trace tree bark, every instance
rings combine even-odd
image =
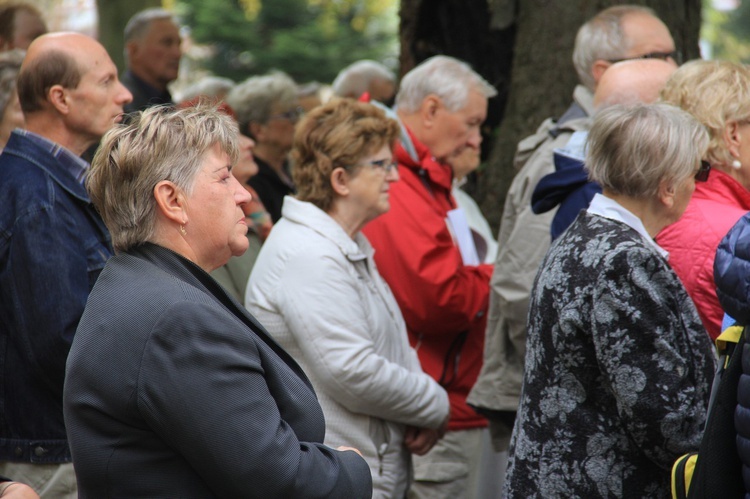
[[[104,46],[121,73],[125,69],[123,35],[125,26],[129,19],[136,13],[146,8],[161,7],[161,0],[96,0],[99,19],[99,40]]]
[[[560,115],[569,105],[577,79],[571,60],[575,36],[579,27],[599,11],[616,4],[637,3],[652,8],[670,29],[677,47],[685,56],[686,60],[699,57],[698,41],[700,26],[701,0],[644,0],[640,1],[550,0],[401,0],[401,52],[402,74],[432,54],[441,53],[466,60],[481,74],[498,88],[499,96],[491,100],[487,125],[495,131],[493,140],[484,140],[485,169],[478,175],[473,193],[494,229],[498,227],[507,190],[514,175],[512,160],[517,143],[535,130],[546,117]]]

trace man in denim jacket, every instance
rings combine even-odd
[[[66,359],[79,320],[91,288],[112,251],[108,232],[90,201],[82,183],[89,165],[79,156],[119,120],[125,103],[131,100],[131,93],[118,81],[116,68],[103,47],[91,38],[75,33],[54,33],[37,38],[29,48],[18,78],[18,91],[28,130],[15,130],[0,158],[0,360],[0,474],[29,484],[43,497],[75,497],[77,492],[62,414],[62,394]]]

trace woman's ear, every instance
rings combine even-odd
[[[164,180],[156,184],[153,192],[157,205],[158,212],[164,217],[178,224],[183,225],[188,222],[188,216],[186,208],[186,200],[183,191],[170,181]]]
[[[256,144],[263,141],[264,139],[266,129],[266,125],[256,122],[250,122],[247,126],[247,132],[248,136],[252,137]]]
[[[723,137],[728,150],[733,158],[738,158],[740,145],[742,139],[740,133],[740,124],[736,121],[728,121],[725,126]]]
[[[676,187],[673,183],[669,183],[666,181],[661,181],[659,185],[658,192],[657,196],[660,202],[667,208],[673,208],[675,201]]]
[[[344,168],[338,167],[332,171],[330,180],[332,188],[335,194],[341,196],[345,196],[349,194],[350,190],[348,184],[350,180],[349,174]]]

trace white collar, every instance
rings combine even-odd
[[[624,223],[638,232],[666,259],[668,259],[669,253],[658,245],[656,242],[648,233],[640,218],[635,215],[616,201],[601,194],[597,193],[592,200],[587,210],[588,213]]]

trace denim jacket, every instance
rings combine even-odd
[[[15,131],[0,157],[0,358],[4,359],[0,367],[0,461],[43,463],[71,462],[62,412],[62,395],[66,360],[71,343],[91,288],[112,252],[109,234],[82,185],[55,155],[31,137]]]

